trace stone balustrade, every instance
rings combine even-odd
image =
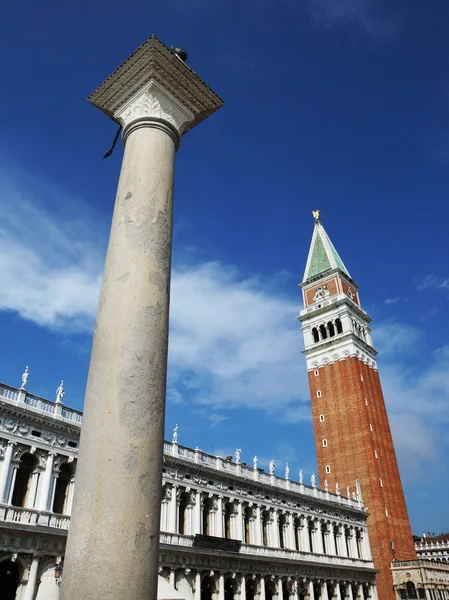
[[[229,461],[222,458],[207,454],[198,449],[194,451],[188,448],[181,446],[176,443],[164,442],[164,453],[191,462],[196,462],[214,469],[231,473],[247,480],[256,481],[269,484],[278,489],[283,490],[288,490],[306,496],[322,500],[330,500],[337,502],[341,505],[359,509],[363,507],[362,502],[358,500],[326,491],[287,479],[276,475],[272,475],[263,471]]]
[[[0,504],[0,522],[21,524],[24,525],[33,525],[42,527],[46,527],[64,530],[68,530],[70,522],[70,517],[65,515],[60,515],[45,511],[41,511],[34,509],[24,508]]]
[[[82,412],[48,400],[29,394],[24,390],[18,390],[0,383],[0,399],[8,401],[17,405],[24,404],[30,409],[42,415],[51,415],[56,419],[60,419],[74,423],[80,426],[82,423]]]

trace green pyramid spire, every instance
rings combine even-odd
[[[332,269],[338,268],[350,277],[349,273],[321,223],[318,211],[314,211],[315,221],[315,227],[309,252],[308,259],[304,276],[304,282],[311,278],[321,275]]]

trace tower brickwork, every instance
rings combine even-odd
[[[416,559],[416,554],[378,370],[369,324],[371,319],[361,307],[357,284],[353,281],[317,216],[303,282],[304,309],[299,318],[302,324],[310,389],[319,477],[322,487],[326,479],[331,491],[340,490],[341,494],[361,493],[366,507],[370,514],[368,521],[370,542],[375,566],[379,571],[377,583],[380,600],[394,599],[393,584],[390,569],[390,561]],[[356,491],[356,478],[360,485]]]

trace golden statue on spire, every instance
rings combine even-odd
[[[315,219],[315,221],[319,221],[319,218],[320,212],[317,208],[317,210],[312,211],[312,213]]]

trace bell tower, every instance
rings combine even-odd
[[[369,513],[368,528],[374,563],[379,572],[377,579],[379,598],[385,600],[394,598],[393,585],[389,563],[393,560],[416,560],[416,555],[376,360],[377,353],[373,346],[370,325],[371,319],[361,306],[358,286],[352,278],[328,236],[319,218],[319,211],[314,211],[315,225],[303,280],[300,285],[303,293],[304,307],[299,316],[303,331],[311,400],[319,477],[322,487],[326,478],[331,491],[340,489],[342,493],[353,492],[356,478],[360,483],[359,491]]]

